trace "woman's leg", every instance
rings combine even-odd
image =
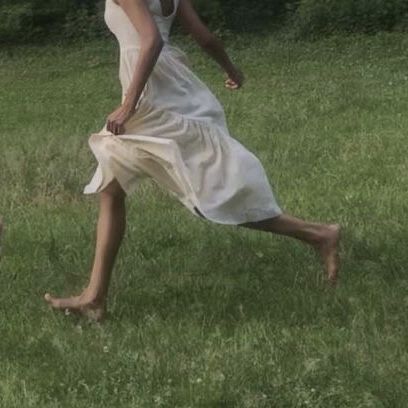
[[[320,224],[307,222],[289,215],[283,214],[280,216],[259,222],[244,224],[240,226],[249,228],[278,234],[295,238],[308,244],[315,248],[321,257],[326,271],[326,276],[328,281],[331,285],[335,285],[337,281],[339,267],[338,246],[340,235],[340,226],[337,224]]]
[[[125,194],[118,182],[115,180],[106,187],[100,194],[100,210],[97,228],[97,235],[94,262],[88,286],[79,296],[67,298],[55,298],[46,293],[45,299],[53,308],[57,309],[68,310],[81,313],[95,320],[101,320],[104,316],[109,285],[111,274],[118,251],[125,231],[126,221]]]

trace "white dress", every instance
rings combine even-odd
[[[180,0],[174,0],[174,12],[168,17],[163,17],[160,0],[148,0],[149,6],[165,44],[136,108],[135,113],[125,125],[125,133],[117,136],[107,130],[105,125],[101,131],[90,136],[89,144],[98,162],[98,167],[91,181],[85,188],[85,194],[97,193],[104,189],[113,179],[117,180],[127,194],[134,192],[143,177],[150,177],[180,200],[192,213],[218,223],[235,225],[263,220],[281,215],[282,211],[277,204],[262,165],[257,158],[229,134],[223,109],[219,102],[207,87],[190,69],[185,54],[169,44],[169,34]],[[118,40],[120,48],[120,63],[119,76],[122,87],[122,102],[132,78],[138,57],[140,40],[137,32],[123,9],[112,0],[106,0],[105,11],[105,22]]]

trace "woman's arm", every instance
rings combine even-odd
[[[234,65],[226,52],[222,43],[207,27],[202,21],[195,10],[190,0],[180,0],[180,2],[177,15],[180,22],[189,34],[190,33],[195,40],[221,67],[227,74],[228,78],[226,82],[226,86],[231,89],[236,89],[242,86],[244,78],[240,70]]]
[[[129,106],[134,109],[138,101],[148,79],[156,63],[163,46],[163,41],[159,31],[145,0],[118,0],[119,4],[127,15],[138,33],[140,37],[140,43],[141,47],[133,78],[129,87],[124,104]]]
[[[108,117],[107,125],[107,129],[116,135],[123,133],[125,123],[133,113],[150,75],[156,63],[164,44],[159,31],[145,0],[117,0],[119,5],[127,15],[138,33],[140,37],[140,51],[131,82],[127,90],[125,98],[121,106]]]

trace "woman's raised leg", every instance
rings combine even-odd
[[[115,179],[100,194],[100,210],[97,228],[97,235],[94,261],[89,282],[85,290],[78,296],[66,298],[56,298],[47,293],[44,298],[54,309],[66,310],[79,313],[98,321],[104,318],[106,307],[106,303],[110,279],[115,260],[117,254],[124,235],[126,223],[125,193]]]
[[[338,245],[340,237],[340,226],[337,224],[322,224],[307,222],[289,215],[283,214],[280,216],[259,222],[243,224],[243,227],[264,231],[291,237],[299,240],[310,245],[317,250],[323,262],[325,269],[328,283],[334,286],[337,282],[339,267]]]

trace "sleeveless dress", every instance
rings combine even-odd
[[[107,130],[106,123],[101,131],[90,136],[89,143],[99,165],[91,181],[85,188],[84,194],[100,193],[115,178],[127,194],[134,192],[143,177],[150,177],[173,195],[193,213],[216,223],[236,225],[276,217],[282,213],[275,199],[263,167],[257,158],[229,134],[223,108],[208,88],[191,70],[185,54],[169,44],[170,30],[176,14],[179,0],[174,0],[174,11],[169,17],[163,16],[160,0],[146,0],[165,44],[135,110],[134,114],[125,125],[125,133],[117,136]],[[122,103],[132,78],[139,54],[140,44],[139,35],[124,10],[112,0],[106,0],[104,17],[107,25],[119,42],[120,52],[119,78],[122,88]]]

